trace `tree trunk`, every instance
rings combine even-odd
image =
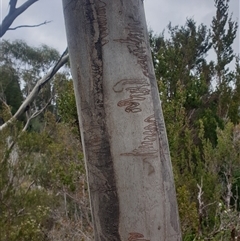
[[[181,236],[174,183],[168,145],[157,85],[154,73],[143,6],[143,0],[63,0],[63,4],[70,58],[79,118],[89,186],[92,214],[96,241],[128,241],[158,241],[162,240],[173,241],[181,240]]]

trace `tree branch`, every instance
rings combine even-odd
[[[16,5],[18,0],[10,0],[9,4],[10,6],[9,14],[10,13],[11,13],[16,9]]]
[[[12,28],[8,28],[8,30],[15,30],[21,28],[27,28],[38,27],[49,23],[52,21],[43,21],[45,22],[35,25],[22,25]]]
[[[33,4],[39,0],[28,0],[20,6],[21,7],[16,8],[17,0],[10,0],[9,5],[10,5],[10,9],[8,14],[3,20],[1,25],[0,26],[0,38],[4,35],[11,25],[15,19],[27,9]]]
[[[11,112],[11,108],[10,107],[2,97],[0,95],[0,102],[2,102],[3,106],[7,109],[8,113],[8,114],[12,115]]]
[[[43,108],[39,110],[34,112],[31,116],[27,118],[27,121],[23,129],[22,128],[22,132],[25,132],[27,130],[32,119],[36,118],[38,116],[50,105],[53,98],[52,96]]]
[[[33,101],[37,96],[39,92],[46,83],[52,79],[52,78],[63,65],[68,62],[68,58],[67,49],[62,55],[57,63],[43,78],[38,81],[30,93],[24,101],[17,111],[7,122],[0,126],[0,131],[1,131],[5,128],[15,120],[16,120],[25,112],[27,108]]]

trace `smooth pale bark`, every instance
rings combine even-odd
[[[181,240],[181,236],[174,183],[167,139],[158,90],[152,63],[143,5],[143,0],[63,0],[63,5],[71,66],[74,84],[88,179],[92,212],[95,234],[95,240],[118,241],[138,241],[177,241]]]

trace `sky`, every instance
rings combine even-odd
[[[45,20],[53,22],[37,28],[21,28],[17,30],[7,32],[3,38],[8,40],[21,39],[25,40],[30,45],[38,46],[42,44],[46,44],[57,49],[58,51],[63,52],[67,46],[66,41],[64,21],[62,9],[62,0],[40,0],[35,3],[14,21],[11,27],[22,25],[37,24],[44,22]],[[176,25],[183,26],[185,23],[187,18],[192,18],[199,24],[203,23],[210,26],[212,18],[215,13],[214,0],[144,0],[146,18],[149,29],[150,27],[157,35],[165,29],[170,21],[174,27]],[[233,12],[233,20],[238,21],[240,16],[239,0],[230,0],[230,13]],[[2,20],[9,10],[8,4],[10,0],[0,0],[0,17]],[[240,48],[239,35],[234,44],[234,49],[238,54]],[[27,0],[18,0],[18,5],[20,5]]]

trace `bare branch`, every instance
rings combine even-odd
[[[48,102],[41,110],[35,112],[31,115],[32,116],[28,118],[26,123],[20,134],[19,133],[18,138],[22,135],[22,133],[26,131],[29,125],[31,120],[35,118],[43,112],[51,102],[51,101],[53,97],[51,97]],[[2,161],[1,160],[0,165],[4,160],[8,159],[9,155],[13,149],[16,143],[16,140],[12,140],[14,141],[11,141],[7,149],[6,153],[7,153],[4,157]],[[10,108],[9,105],[8,108]]]
[[[11,13],[16,9],[16,5],[18,0],[10,0],[9,4],[10,6],[9,14],[10,13]]]
[[[57,63],[43,78],[38,81],[30,93],[24,101],[17,111],[7,122],[0,126],[0,131],[1,131],[14,121],[18,119],[27,109],[28,107],[33,101],[37,96],[39,92],[45,84],[51,80],[52,78],[63,65],[68,62],[68,58],[67,49],[62,55]]]
[[[227,210],[230,210],[231,206],[230,204],[232,196],[233,196],[232,191],[232,179],[231,168],[229,168],[230,170],[225,171],[227,172],[223,172],[223,173],[225,176],[227,184],[227,193],[225,198],[224,196],[225,202],[226,200],[226,204]]]
[[[21,28],[29,28],[38,27],[49,23],[53,21],[43,21],[45,22],[35,25],[22,25],[12,28],[8,28],[8,30],[15,30]]]
[[[32,186],[35,182],[34,179],[29,185],[25,193],[25,195],[26,195]]]
[[[204,193],[203,190],[203,181],[201,177],[201,182],[200,186],[198,183],[197,186],[199,191],[198,192],[198,198],[197,196],[198,202],[198,211],[199,219],[198,232],[201,237],[202,233],[202,227],[203,211],[204,203],[202,199],[203,193]]]
[[[53,98],[54,97],[51,97],[44,107],[41,109],[37,111],[36,111],[28,118],[26,123],[23,129],[22,128],[22,132],[26,131],[30,123],[30,121],[40,115],[50,104]]]
[[[33,4],[39,0],[28,0],[20,6],[21,7],[16,8],[17,0],[10,0],[9,5],[10,5],[10,9],[8,14],[3,20],[1,25],[0,26],[0,38],[6,33],[11,25],[15,19],[27,9]]]
[[[0,101],[8,112],[8,115],[9,113],[12,117],[11,111],[11,108],[10,107],[4,99],[0,96]]]

